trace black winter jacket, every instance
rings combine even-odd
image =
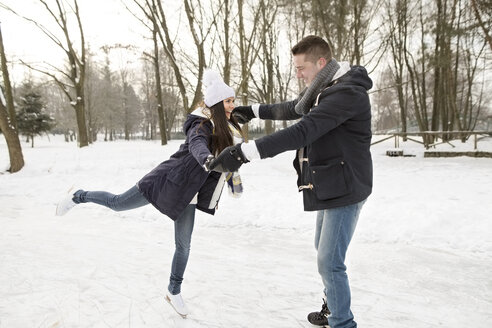
[[[255,141],[261,158],[272,157],[284,151],[298,149],[294,165],[298,175],[297,185],[303,192],[304,210],[311,211],[350,205],[366,199],[372,192],[373,173],[370,149],[371,137],[371,107],[367,92],[373,85],[364,67],[354,66],[344,75],[335,81],[319,95],[317,107],[315,103],[308,114],[302,116],[297,114],[294,108],[297,101],[271,105],[261,105],[259,111],[260,118],[288,120],[303,117],[300,121],[289,127]]]
[[[140,191],[149,202],[161,212],[175,221],[198,192],[198,199],[197,208],[209,214],[214,214],[218,199],[215,204],[211,204],[212,199],[221,174],[217,172],[208,172],[202,167],[207,157],[211,152],[209,148],[209,139],[213,131],[213,127],[210,121],[200,124],[207,118],[202,115],[197,115],[201,109],[197,109],[193,113],[189,114],[183,128],[186,135],[186,139],[177,152],[171,156],[169,160],[163,162],[141,179],[137,184]]]

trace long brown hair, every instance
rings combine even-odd
[[[211,136],[209,144],[213,154],[215,155],[219,153],[224,149],[229,146],[233,145],[233,136],[229,128],[229,122],[240,132],[241,136],[243,136],[241,128],[236,120],[232,114],[228,120],[227,118],[224,106],[223,101],[221,101],[216,104],[208,108],[210,109],[211,116],[209,120],[213,122],[214,128],[213,134]]]

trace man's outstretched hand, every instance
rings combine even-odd
[[[252,109],[252,106],[236,106],[232,112],[232,115],[236,118],[239,123],[243,124],[247,123],[252,119],[256,117]]]
[[[210,170],[213,170],[219,172],[235,172],[240,168],[243,163],[249,162],[243,153],[241,149],[241,143],[236,145],[227,147],[214,159],[211,162],[209,166]]]

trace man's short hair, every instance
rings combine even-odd
[[[305,54],[305,60],[315,63],[317,62],[317,60],[323,57],[328,61],[332,59],[332,54],[331,49],[329,45],[325,40],[320,37],[313,35],[309,35],[300,40],[291,50],[292,55]]]

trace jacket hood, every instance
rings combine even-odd
[[[201,107],[199,107],[189,114],[188,115],[186,120],[183,126],[184,133],[187,134],[189,129],[192,127],[194,121],[199,118],[210,119],[210,110],[207,108]],[[213,122],[211,119],[210,121],[213,126]]]
[[[352,66],[350,70],[345,74],[338,79],[339,82],[347,82],[353,84],[359,85],[363,87],[367,90],[371,89],[373,85],[373,83],[368,74],[366,70],[363,66]]]

